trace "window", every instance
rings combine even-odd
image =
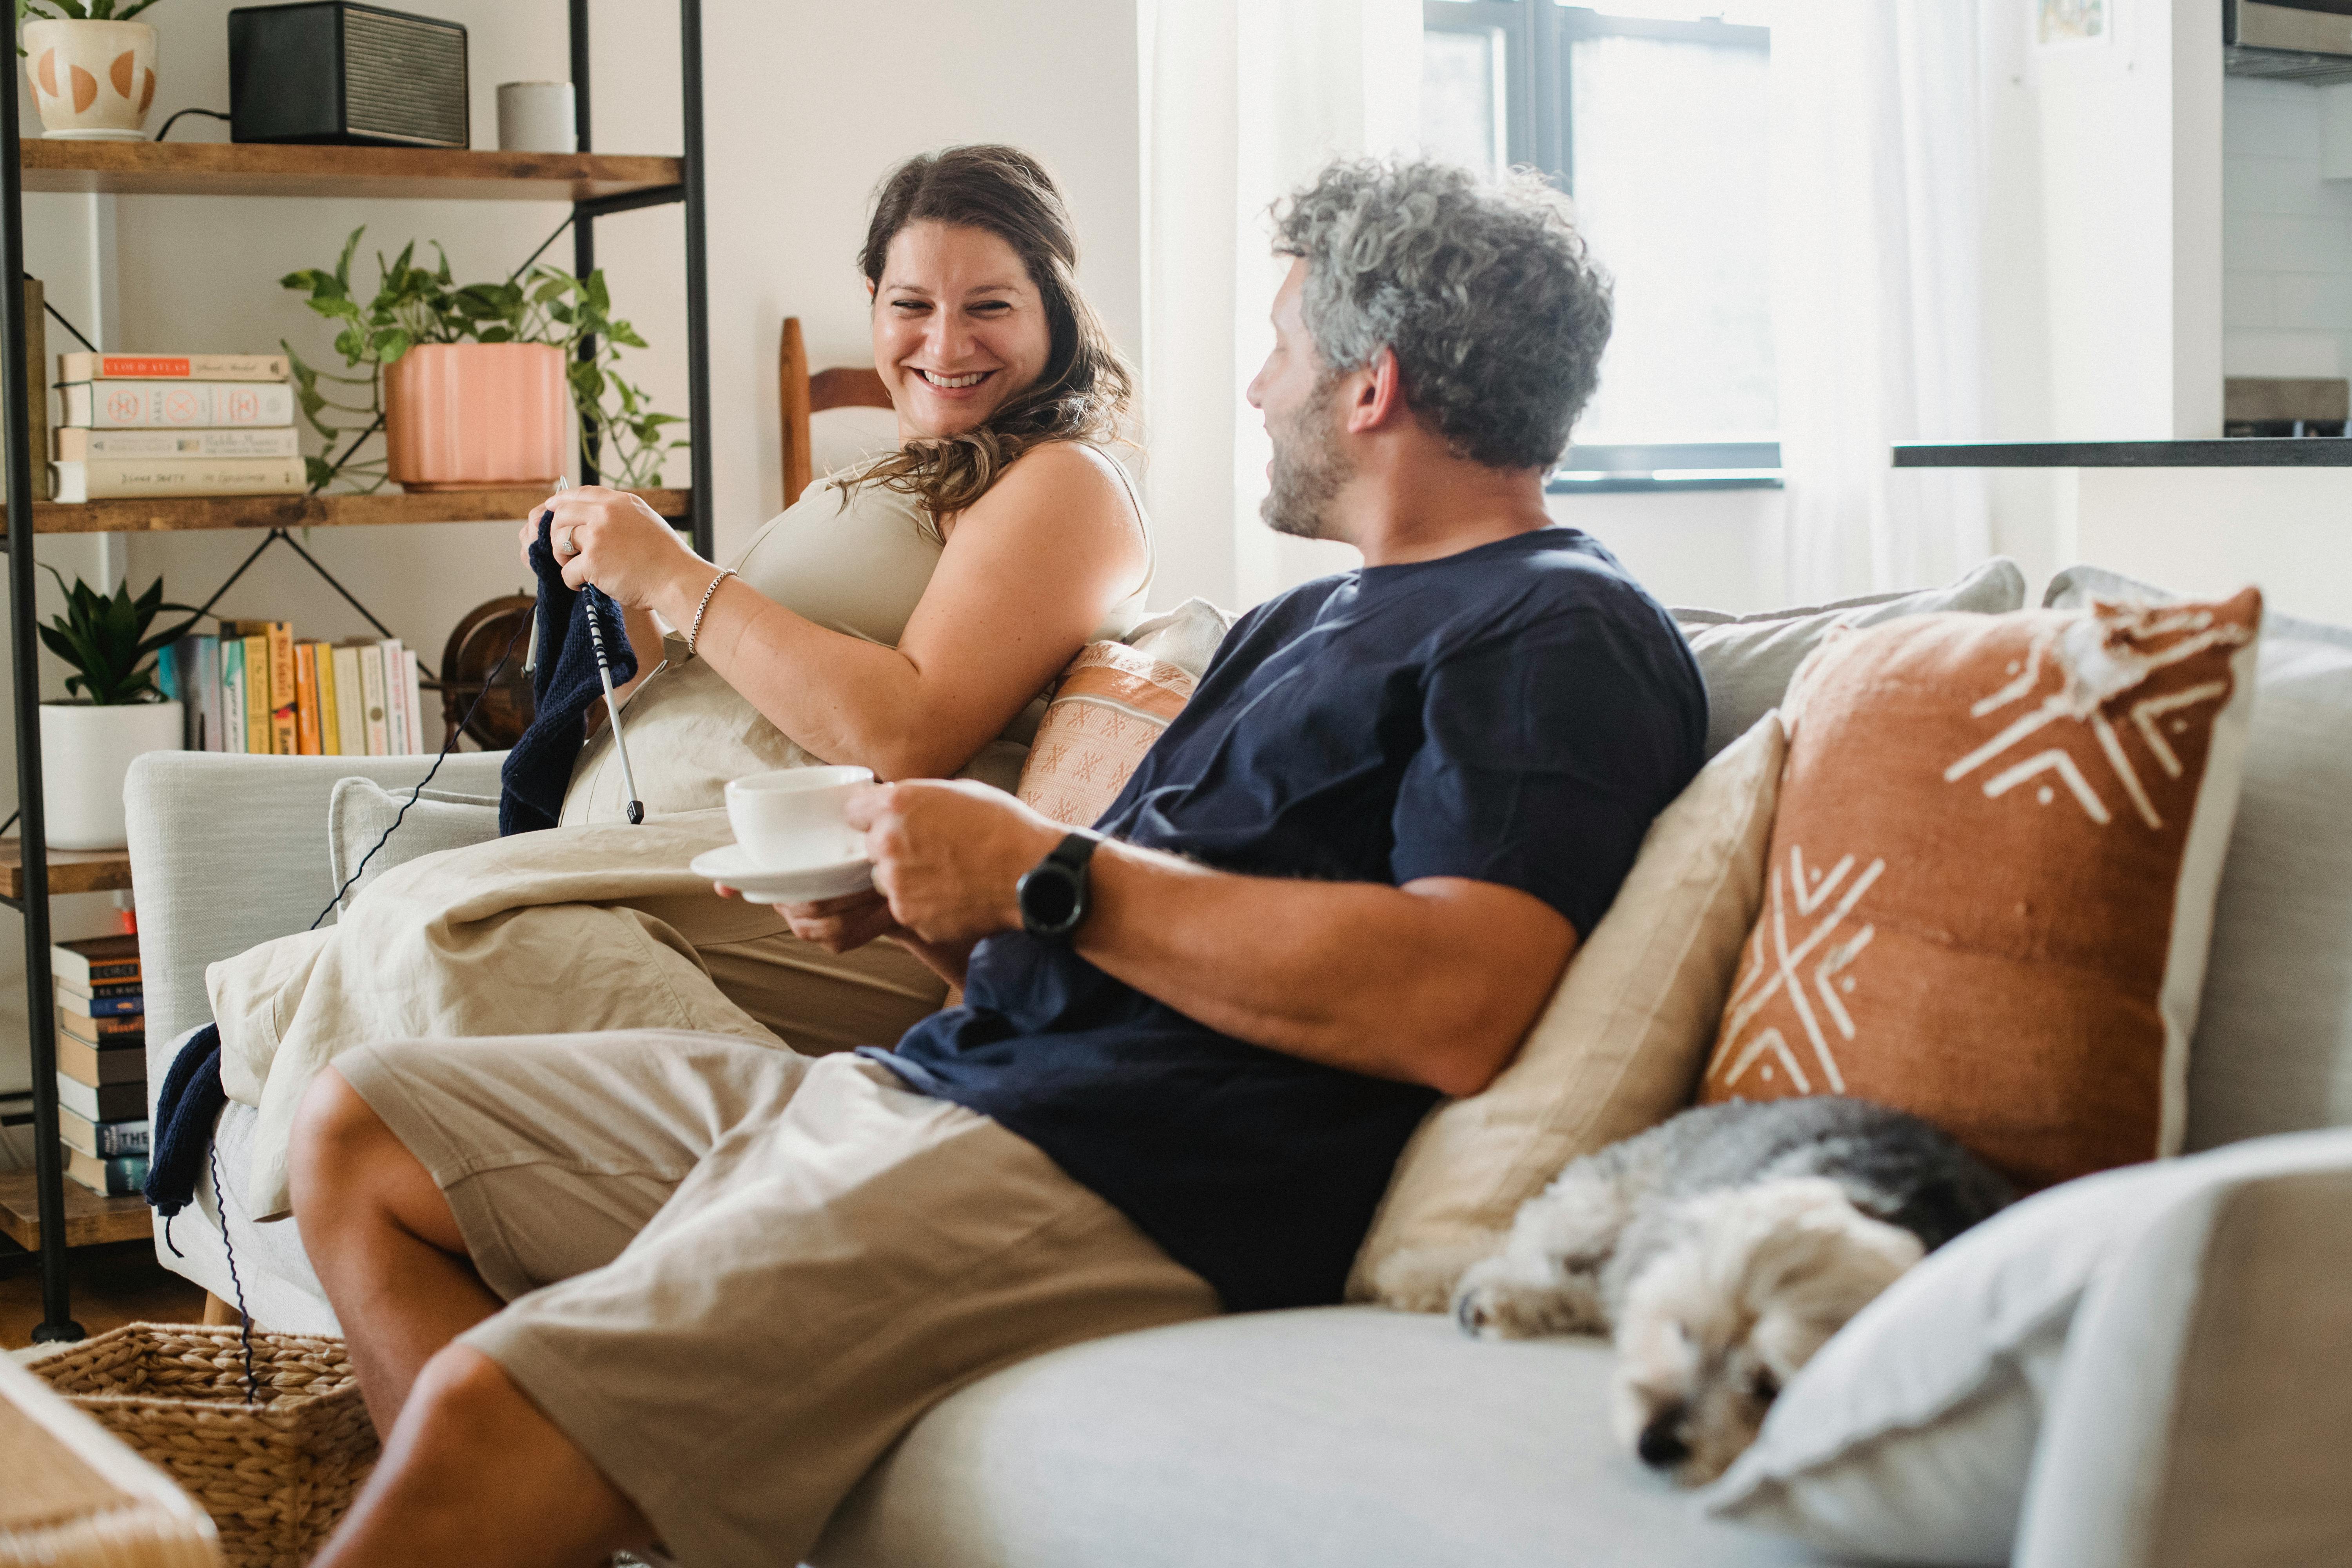
[[[1579,225],[1616,281],[1616,320],[1598,392],[1551,486],[1555,490],[1777,484],[1777,415],[1768,292],[1768,32],[1763,0],[1619,0],[1610,12],[1544,0],[1424,0],[1423,124],[1425,151],[1489,174],[1512,163],[1538,167],[1575,198]]]

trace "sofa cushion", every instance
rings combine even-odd
[[[1444,1563],[1509,1568],[1793,1563],[1820,1560],[1787,1542],[1717,1525],[1611,1442],[1606,1407],[1611,1350],[1596,1339],[1498,1344],[1467,1340],[1447,1321],[1370,1307],[1244,1314],[1098,1341],[1024,1362],[962,1391],[929,1414],[846,1501],[810,1561],[819,1568],[1423,1568]]]
[[[2200,1021],[2189,1055],[2187,1147],[2199,1150],[2263,1133],[2352,1124],[2352,629],[2272,616],[2264,622],[2241,802],[2223,867]],[[2175,595],[2094,568],[2075,566],[2053,579],[2046,601],[2069,608],[2098,597],[2169,602]]]
[[[1777,610],[1739,616],[1701,609],[1675,608],[1671,613],[1691,643],[1706,683],[1711,709],[1706,752],[1712,755],[1748,731],[1763,712],[1780,705],[1789,683],[1804,658],[1835,626],[1873,626],[1910,616],[1945,610],[2000,614],[2023,607],[2026,580],[2015,563],[2002,556],[1985,562],[1956,582],[1941,587],[1852,599],[1817,606]]]
[[[2238,795],[2261,613],[2258,592],[2208,604],[1924,616],[1832,636],[1805,664],[1781,712],[1791,736],[1772,836],[1765,902],[1701,1089],[1701,1101],[1849,1093],[1923,1116],[2029,1189],[2181,1148],[2188,1061],[2220,872]]]
[[[1687,1104],[1758,908],[1785,744],[1778,716],[1770,714],[1715,758],[1651,826],[1633,867],[1602,920],[1573,956],[1550,1001],[1511,1062],[1484,1092],[1442,1105],[1423,1121],[1403,1152],[1350,1276],[1349,1296],[1412,1310],[1443,1310],[1462,1268],[1497,1247],[1520,1205],[1538,1192],[1570,1161],[1654,1126]]]
[[[1197,682],[1193,673],[1118,643],[1097,642],[1083,648],[1059,676],[1024,764],[1015,794],[1021,800],[1056,823],[1074,827],[1090,826],[1108,809],[1148,750],[1188,701]]]
[[[2066,1342],[2078,1311],[2113,1293],[2104,1282],[2179,1212],[2282,1175],[2352,1171],[2352,1137],[2326,1132],[2263,1140],[2184,1160],[2141,1165],[2077,1180],[2023,1201],[1937,1250],[1862,1310],[1790,1384],[1772,1408],[1757,1442],[1702,1498],[1716,1515],[1787,1532],[1823,1549],[1910,1563],[2008,1563],[2053,1385],[2076,1377]],[[2178,1370],[2147,1319],[2114,1321],[2101,1352],[2115,1376],[2158,1387]],[[2061,1448],[2068,1455],[2164,1448],[2136,1428],[2165,1422],[2144,1408],[2128,1434],[2110,1431],[2107,1412],[2161,1404],[2135,1393],[2089,1404],[2087,1428]],[[2176,1299],[2196,1292],[2196,1259],[2176,1258],[2164,1273]],[[2107,1488],[2102,1504],[2152,1492],[2126,1484]],[[2339,1284],[2326,1277],[2307,1279],[2310,1292],[2334,1299]],[[2132,1342],[2147,1361],[2135,1369]]]
[[[356,775],[337,781],[329,803],[329,852],[331,881],[338,892],[337,910],[343,910],[371,883],[391,868],[425,855],[497,838],[499,798],[432,789],[389,791],[372,779]]]

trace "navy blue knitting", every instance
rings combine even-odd
[[[512,747],[503,768],[499,826],[501,836],[556,826],[576,761],[586,738],[586,713],[603,695],[591,616],[597,618],[615,684],[634,679],[637,666],[619,606],[593,586],[576,590],[564,584],[550,537],[552,511],[544,511],[528,557],[539,584],[536,607],[538,659],[533,677],[535,712],[532,723]]]

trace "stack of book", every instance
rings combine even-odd
[[[52,434],[51,499],[59,502],[165,497],[299,494],[309,487],[294,426],[294,401],[286,356],[268,354],[145,355],[69,353],[58,356],[62,423]]]
[[[160,682],[166,695],[183,702],[187,750],[297,755],[405,755],[439,750],[425,728],[418,657],[397,639],[343,643],[296,640],[289,622],[222,620],[217,633],[192,634],[171,645],[159,662]]]
[[[136,935],[121,935],[56,944],[51,948],[58,1023],[57,1050],[59,1132],[69,1176],[94,1191],[109,1197],[139,1193],[145,1184],[150,1143],[142,969]]]

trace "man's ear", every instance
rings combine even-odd
[[[1375,350],[1361,370],[1362,377],[1349,407],[1347,428],[1350,434],[1367,433],[1382,428],[1408,412],[1399,363],[1391,347],[1383,345]]]

